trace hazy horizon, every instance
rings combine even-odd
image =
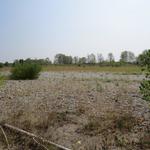
[[[150,35],[150,12],[149,8],[150,4],[150,0],[112,0],[114,1],[106,0],[36,0],[27,0],[23,1],[17,0],[1,0],[0,3],[0,62],[8,61],[12,61],[19,58],[44,58],[48,57],[52,60],[57,53],[63,53],[67,55],[78,56],[86,56],[91,53],[97,54],[98,53],[102,53],[106,59],[108,53],[112,52],[117,60],[119,59],[121,51],[126,50],[134,52],[136,56],[144,50],[150,48],[150,41],[149,43]]]

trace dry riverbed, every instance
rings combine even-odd
[[[0,87],[0,122],[4,122],[41,136],[56,143],[75,150],[139,150],[143,149],[146,150],[150,149],[150,108],[149,103],[142,100],[139,90],[140,81],[143,79],[143,75],[128,75],[122,74],[100,73],[59,72],[42,72],[38,80],[29,80],[21,81],[7,80],[5,84]],[[18,133],[15,133],[7,129],[4,129],[8,138],[8,140],[12,150],[29,150],[27,149],[36,150],[44,149],[33,140]],[[7,147],[3,135],[0,130],[0,149],[6,149]]]

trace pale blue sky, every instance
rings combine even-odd
[[[150,0],[0,0],[0,61],[11,61],[18,58],[26,58],[30,57],[35,58],[43,58],[48,57],[53,58],[56,53],[64,53],[68,55],[72,55],[85,56],[89,53],[103,53],[106,58],[108,52],[113,52],[118,60],[121,50],[131,50],[137,55],[145,49],[150,48]]]

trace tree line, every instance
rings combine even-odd
[[[24,59],[15,60],[13,63],[6,62],[4,63],[0,63],[0,67],[6,66],[13,66],[18,63],[35,63],[41,65],[49,65],[53,64],[58,65],[72,64],[79,65],[93,65],[97,64],[102,66],[113,65],[111,66],[116,66],[130,64],[134,64],[138,65],[139,63],[139,55],[137,58],[134,53],[130,51],[122,51],[120,56],[120,60],[118,61],[116,61],[114,56],[113,53],[108,53],[107,57],[105,60],[102,53],[100,53],[96,55],[92,53],[87,55],[86,57],[70,56],[60,53],[55,55],[54,60],[55,61],[51,61],[49,58],[41,59],[33,59],[29,58],[24,60]]]
[[[95,54],[91,53],[92,54],[88,54],[87,57],[82,57],[74,56],[76,57],[68,56],[67,56],[63,54],[58,54],[56,55],[54,60],[54,64],[104,64],[108,63],[112,64],[116,62],[113,53],[108,53],[107,59],[104,59],[103,55],[101,53],[97,54],[97,57]],[[135,56],[133,52],[129,51],[123,51],[121,54],[119,62],[122,63],[136,63],[137,58]]]

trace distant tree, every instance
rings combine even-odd
[[[64,59],[64,64],[72,64],[72,59],[73,61],[72,56],[65,56]]]
[[[79,59],[76,55],[74,58],[73,56],[73,62],[71,63],[75,64],[78,64],[79,63]]]
[[[87,61],[86,57],[82,57],[80,58],[79,59],[79,64],[86,64],[86,60]]]
[[[10,65],[8,64],[10,63],[6,62],[5,61],[4,66],[8,67]]]
[[[54,63],[57,64],[72,64],[73,58],[72,60],[72,56],[67,56],[63,54],[58,54],[55,56]]]
[[[3,63],[0,62],[0,68],[2,68],[4,66]]]
[[[63,54],[56,54],[55,56],[54,63],[57,64],[64,64],[65,60],[65,55]]]
[[[25,62],[30,63],[32,63],[33,60],[31,58],[27,58],[25,61]]]
[[[53,63],[48,59],[50,58],[40,59],[34,59],[28,58],[24,60],[23,59],[17,60],[16,59],[13,63],[13,67],[14,66],[17,64],[29,63],[32,64],[32,63],[40,65],[48,65]]]
[[[96,58],[94,54],[92,53],[93,54],[89,54],[87,57],[87,63],[90,64],[95,64],[96,62]]]
[[[52,64],[51,60],[47,57],[46,59],[45,57],[44,63],[45,65],[49,65]]]
[[[111,63],[115,61],[114,57],[112,53],[108,53],[108,62],[109,62]]]
[[[97,54],[97,60],[100,65],[103,61],[104,63],[104,58],[102,54],[100,53],[101,54]]]
[[[22,64],[24,63],[24,60],[23,59],[19,59],[19,63]]]
[[[124,51],[121,53],[120,60],[122,62],[127,63],[131,63],[135,62],[136,59],[134,53],[130,51]]]

